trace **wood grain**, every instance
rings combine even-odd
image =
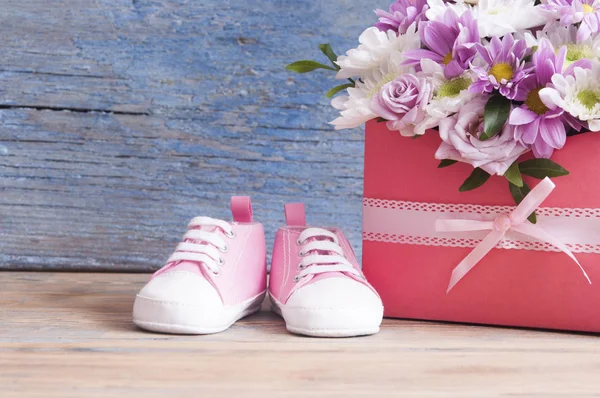
[[[600,397],[600,344],[596,336],[393,320],[385,320],[381,332],[371,337],[348,339],[319,339],[294,336],[287,332],[281,319],[268,312],[266,302],[263,312],[240,321],[224,333],[207,336],[173,336],[147,333],[135,328],[131,321],[131,309],[134,296],[147,280],[147,276],[136,274],[34,273],[3,272],[0,276],[0,389],[2,398],[55,397],[220,397],[233,396],[256,397],[462,397]]]
[[[0,171],[0,268],[43,269],[148,270],[160,266],[184,231],[187,220],[200,214],[228,218],[227,203],[231,194],[252,194],[259,219],[265,223],[269,240],[283,219],[282,206],[286,201],[306,201],[313,224],[339,224],[347,233],[359,253],[363,139],[361,130],[336,132],[326,123],[335,115],[322,93],[336,83],[325,74],[292,75],[283,66],[296,59],[320,57],[317,44],[330,41],[338,53],[355,46],[360,32],[375,21],[372,9],[385,6],[388,1],[339,0],[318,2],[283,0],[217,1],[155,0],[4,0],[0,9]]]

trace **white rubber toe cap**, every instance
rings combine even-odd
[[[285,305],[279,305],[287,327],[291,332],[313,336],[328,337],[344,337],[373,334],[378,332],[383,316],[383,306],[379,297],[368,287],[348,277],[335,277],[321,280],[301,288],[290,297]]]
[[[213,286],[200,275],[186,271],[173,271],[155,277],[140,291],[136,297],[133,310],[134,323],[143,328],[154,331],[172,333],[213,333],[229,326],[229,324],[224,324],[223,313],[224,305],[219,295]]]

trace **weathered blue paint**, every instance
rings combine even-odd
[[[283,66],[296,59],[321,57],[317,44],[330,41],[338,53],[355,46],[359,32],[374,21],[372,9],[386,5],[386,1],[335,0],[324,2],[281,0],[220,1],[172,0],[69,0],[7,0],[0,11],[0,146],[0,268],[146,270],[159,266],[180,237],[189,218],[202,214],[228,218],[227,200],[231,194],[252,194],[257,217],[265,222],[269,241],[282,221],[282,205],[288,201],[306,201],[313,224],[338,224],[347,232],[356,248],[360,248],[360,200],[362,192],[362,130],[335,132],[327,123],[335,114],[322,94],[334,84],[325,73],[292,76]]]

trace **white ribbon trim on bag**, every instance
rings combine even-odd
[[[448,291],[490,251],[494,248],[551,251],[561,251],[568,255],[579,267],[590,284],[590,278],[572,253],[600,253],[600,209],[576,208],[538,208],[556,187],[550,179],[543,179],[524,199],[519,206],[492,206],[449,204],[397,201],[369,198],[363,199],[363,240],[369,241],[416,245],[451,247],[471,247],[475,249],[454,269]],[[538,224],[531,224],[526,218],[536,209],[538,213]]]

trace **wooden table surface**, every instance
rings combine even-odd
[[[600,341],[597,336],[538,331],[392,320],[385,320],[381,332],[376,336],[347,339],[321,339],[293,336],[286,331],[282,320],[266,310],[239,322],[226,332],[207,336],[173,336],[148,333],[138,329],[130,322],[133,297],[149,277],[141,274],[43,273],[0,272],[0,394],[1,398],[134,397],[381,397],[578,397],[600,397]]]

